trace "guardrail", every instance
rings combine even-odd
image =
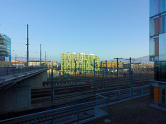
[[[32,66],[28,67],[13,67],[9,66],[11,67],[0,67],[0,77],[6,76],[9,75],[14,75],[20,73],[27,72],[40,69],[46,68],[48,67],[36,67]]]

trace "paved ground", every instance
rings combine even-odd
[[[154,108],[150,107],[148,101],[149,101],[148,96],[144,96],[146,97],[143,97],[135,99],[120,103],[114,105],[110,105],[108,109],[109,115],[105,117],[97,119],[93,121],[86,123],[89,124],[166,124],[166,111],[159,110]],[[106,118],[108,120],[108,119],[112,122],[106,122],[105,123]]]

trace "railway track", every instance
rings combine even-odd
[[[106,81],[101,84],[98,84],[96,81],[96,87],[100,87],[99,88],[95,90],[93,89],[92,88],[93,85],[88,84],[80,85],[73,86],[55,87],[54,92],[54,100],[57,101],[73,98],[78,97],[74,100],[79,101],[83,96],[86,100],[86,98],[84,94],[88,93],[90,94],[87,94],[87,99],[91,94],[95,94],[97,92],[103,92],[107,90],[116,90],[116,86],[117,86],[116,80],[110,80],[110,82],[107,81],[108,82],[107,85],[108,88],[107,89],[103,89],[103,85],[106,86]],[[31,91],[32,97],[31,96],[32,102],[30,103],[34,104],[44,102],[51,101],[51,95],[50,97],[51,91],[51,89],[47,88],[45,89],[41,89],[33,90]],[[133,80],[133,86],[135,87],[144,85],[148,84],[148,80],[149,79],[145,78],[140,79],[142,80],[138,79]],[[129,82],[130,84],[129,80],[120,80],[119,83],[119,89],[123,89],[128,88],[130,87]],[[89,91],[81,92],[80,92],[85,86],[88,90]],[[75,90],[76,88],[77,90],[76,92]],[[78,90],[79,90],[80,90],[79,93]],[[77,96],[79,95],[80,97]]]
[[[79,112],[79,122],[84,121],[82,120],[88,119],[94,117],[95,113],[95,108],[94,106],[102,104],[104,101],[97,104],[95,103],[97,102],[82,103],[82,104],[70,106],[57,109],[56,109],[45,111],[40,112],[27,115],[13,118],[0,121],[0,123],[7,124],[11,123],[12,124],[32,124],[36,123],[43,124],[45,123],[50,124],[58,123],[56,124],[66,124],[77,123],[78,121],[78,110]]]
[[[99,98],[101,99],[94,101],[92,101],[75,105],[67,106],[68,107],[63,107],[51,110],[44,111],[31,114],[13,118],[1,121],[0,122],[0,123],[7,124],[11,123],[12,124],[30,124],[37,123],[42,124],[46,123],[51,124],[55,123],[62,124],[67,124],[76,123],[79,121],[80,123],[85,120],[91,118],[92,118],[95,116],[96,106],[100,106],[104,104],[106,104],[106,99]],[[102,97],[107,97],[107,102],[111,103],[112,102],[129,98],[129,89],[124,89],[119,91],[119,97],[118,95],[115,100],[115,93],[117,94],[117,91],[102,92],[98,96],[102,95]],[[141,86],[134,89],[135,96],[141,95],[142,91],[143,88],[145,93],[149,91],[145,89],[147,88],[148,90],[148,85],[145,86],[147,87],[143,87]]]

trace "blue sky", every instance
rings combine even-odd
[[[122,58],[134,57],[135,58],[145,56],[149,54],[149,0],[1,0],[1,5],[0,9],[1,13],[0,24],[0,32],[8,35],[12,40],[12,55],[15,55],[25,57],[26,55],[26,24],[29,24],[29,33],[30,53],[30,57],[39,58],[40,44],[42,44],[42,57],[44,60],[44,52],[47,51],[47,56],[49,60],[57,61],[60,62],[60,53],[65,52],[89,53],[98,54],[101,60],[110,60],[116,57],[124,57]]]

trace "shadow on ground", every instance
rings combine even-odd
[[[166,124],[166,111],[158,110],[160,109],[153,108],[149,106],[149,100],[148,96],[146,96],[139,98],[135,99],[120,103],[112,105],[111,104],[108,108],[109,115],[99,119],[97,119],[87,123],[88,124]],[[105,108],[102,109],[105,110]]]

